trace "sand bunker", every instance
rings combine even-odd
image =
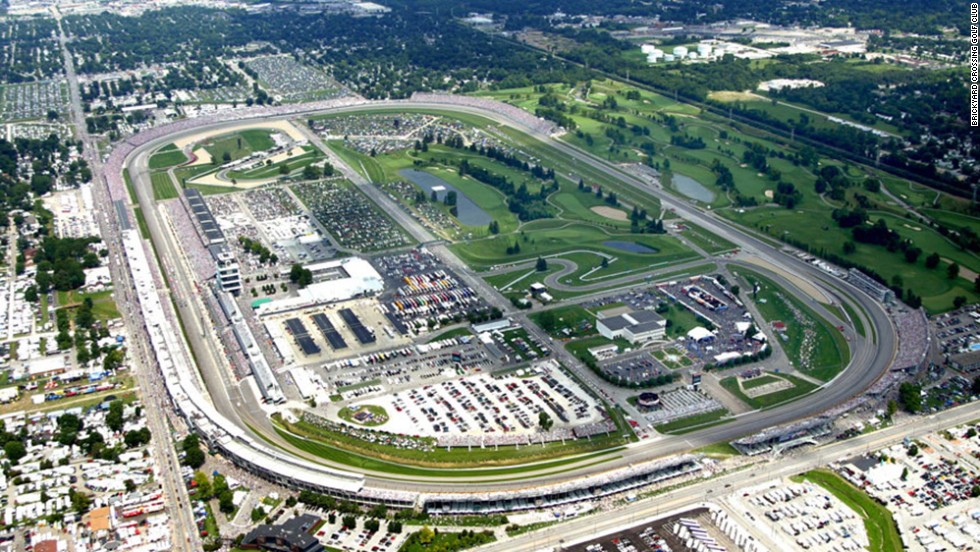
[[[589,209],[593,212],[603,217],[618,221],[628,221],[628,216],[626,212],[622,210],[605,206],[596,206]]]
[[[187,166],[192,166],[209,165],[213,163],[213,158],[207,150],[203,148],[196,148],[192,153],[195,159]]]

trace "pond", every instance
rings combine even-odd
[[[603,245],[616,249],[632,253],[657,253],[659,250],[655,248],[639,243],[627,241],[617,241],[607,241],[603,242]]]
[[[486,226],[492,221],[492,217],[460,191],[444,180],[430,173],[413,169],[402,169],[398,174],[424,189],[427,198],[435,188],[438,201],[443,201],[448,192],[455,191],[457,195],[457,218],[463,225],[472,226]]]
[[[693,178],[677,173],[672,173],[671,183],[676,190],[687,197],[706,203],[711,203],[715,198],[715,194],[709,189]]]

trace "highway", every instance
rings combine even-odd
[[[486,552],[528,552],[551,549],[593,539],[656,517],[663,513],[694,506],[722,495],[725,488],[733,489],[775,480],[876,450],[907,438],[914,438],[975,420],[980,414],[980,403],[971,403],[930,417],[911,417],[884,429],[795,454],[775,458],[761,464],[685,486],[679,489],[636,501],[623,507],[583,517],[513,539],[507,539],[478,548]]]
[[[55,6],[52,11],[58,27],[59,43],[63,59],[70,98],[70,111],[76,134],[83,144],[83,154],[93,174],[93,198],[100,209],[95,218],[112,260],[109,265],[113,286],[113,296],[125,323],[130,345],[128,359],[136,378],[145,406],[144,410],[152,438],[150,447],[170,514],[169,524],[175,550],[193,552],[201,549],[201,544],[165,415],[165,398],[153,392],[153,388],[160,388],[158,372],[149,360],[152,356],[147,354],[146,339],[143,333],[143,321],[139,319],[132,294],[133,286],[128,270],[122,261],[123,253],[115,215],[108,189],[103,184],[103,169],[97,142],[87,131],[73,59],[67,47],[68,37],[64,31],[60,12]]]
[[[877,328],[878,342],[873,344],[858,340],[851,341],[854,356],[848,369],[818,392],[796,402],[762,412],[748,413],[731,422],[678,437],[669,437],[637,443],[618,453],[620,457],[600,465],[557,474],[542,474],[535,478],[535,484],[553,483],[695,448],[700,445],[729,440],[773,426],[812,416],[859,394],[889,368],[896,346],[894,331],[886,314],[875,301],[822,271],[791,256],[723,220],[656,190],[601,160],[550,137],[531,133],[537,139],[625,183],[657,196],[666,207],[738,245],[744,253],[762,258],[859,305],[871,318],[865,322]],[[226,357],[214,348],[214,338],[202,322],[206,317],[186,275],[172,282],[178,298],[177,304],[206,384],[216,408],[233,420],[246,421],[258,429],[269,429],[260,409],[247,407],[256,401],[228,379]],[[154,243],[165,265],[180,267],[179,245],[173,243],[154,206],[146,165],[147,153],[181,135],[195,134],[207,129],[278,118],[297,118],[297,113],[288,117],[276,116],[210,124],[204,120],[199,127],[162,137],[136,148],[127,158]],[[367,472],[367,486],[433,492],[504,490],[528,486],[527,482],[492,481],[490,477],[464,482],[417,478],[411,481],[395,480],[390,474]],[[498,113],[472,107],[408,101],[373,102],[370,106],[450,110],[471,113],[529,132],[517,122],[506,119]],[[497,305],[503,300],[444,246],[432,243],[431,249]],[[363,183],[358,185],[419,238],[415,222],[372,185]],[[334,111],[362,111],[366,106],[340,107]],[[780,284],[788,284],[780,274],[769,273]],[[579,369],[578,373],[588,379],[594,378],[590,371]],[[559,349],[559,358],[577,367],[577,361],[566,359]],[[541,336],[540,331],[531,325],[530,330]],[[514,314],[521,322],[526,322],[521,314]],[[753,265],[753,270],[766,271]]]

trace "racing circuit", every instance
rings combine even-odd
[[[179,413],[213,446],[242,467],[295,488],[309,488],[366,503],[384,503],[396,507],[420,506],[453,513],[461,504],[476,505],[483,511],[517,508],[538,497],[567,503],[580,496],[619,491],[697,469],[697,459],[690,455],[674,456],[707,444],[730,440],[817,415],[859,397],[890,369],[897,345],[896,333],[884,309],[869,295],[712,214],[654,188],[600,159],[553,138],[547,124],[526,125],[527,114],[511,106],[462,97],[426,95],[400,101],[356,102],[333,101],[253,109],[207,118],[181,121],[137,135],[118,145],[105,163],[106,181],[123,241],[156,367],[162,373],[171,401]],[[625,183],[653,196],[669,209],[736,244],[744,252],[810,282],[840,302],[850,303],[864,322],[877,330],[869,339],[849,332],[852,356],[846,369],[816,392],[791,403],[766,410],[746,413],[735,421],[686,434],[635,443],[605,455],[606,461],[583,460],[548,468],[527,467],[520,477],[495,473],[493,468],[465,470],[469,475],[462,480],[436,476],[402,475],[370,470],[358,472],[294,448],[279,437],[261,408],[255,387],[233,382],[227,358],[216,345],[197,282],[190,278],[180,244],[154,204],[147,163],[151,151],[178,138],[242,125],[331,112],[360,112],[378,109],[406,109],[466,113],[511,127]],[[427,245],[487,300],[521,320],[506,300],[473,273],[445,247],[388,198],[322,146],[331,162],[420,242]],[[124,168],[129,170],[137,198],[161,266],[140,239],[122,175]],[[799,297],[803,295],[782,273],[752,267]],[[177,323],[178,316],[184,325],[183,335]]]

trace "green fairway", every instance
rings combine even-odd
[[[822,381],[828,381],[843,369],[849,359],[849,348],[846,341],[838,330],[791,294],[781,289],[770,280],[750,270],[740,267],[735,270],[749,282],[747,289],[751,290],[753,284],[758,284],[760,289],[752,298],[763,318],[770,324],[779,320],[786,324],[786,329],[779,342],[794,367]],[[774,332],[778,337],[780,332]]]
[[[180,195],[170,176],[167,172],[156,172],[150,174],[152,188],[153,190],[154,199],[158,201],[175,198]]]
[[[154,170],[168,168],[182,164],[188,161],[186,155],[173,144],[169,144],[159,150],[149,158],[148,163],[149,169]]]
[[[739,399],[750,406],[757,409],[765,409],[788,401],[795,400],[817,389],[817,385],[797,377],[782,373],[778,376],[793,383],[794,387],[751,398],[740,390],[735,376],[725,378],[720,381],[721,386]]]
[[[855,252],[847,254],[847,261],[876,270],[889,284],[914,290],[930,313],[949,310],[958,295],[970,302],[980,301],[980,295],[973,290],[972,274],[980,271],[980,255],[964,251],[934,229],[905,220],[906,210],[883,191],[864,186],[866,180],[878,180],[887,189],[954,231],[961,227],[980,228],[980,218],[967,214],[970,202],[919,186],[876,170],[822,157],[818,163],[799,163],[800,148],[724,118],[623,83],[609,80],[592,80],[586,97],[580,84],[573,92],[568,84],[547,85],[552,101],[562,102],[577,128],[564,134],[562,139],[612,163],[638,162],[661,169],[661,188],[683,198],[670,174],[689,176],[715,194],[710,206],[729,219],[791,243],[804,245],[815,255],[842,255],[844,244],[853,241],[850,230],[840,229],[831,217],[832,209],[864,205],[872,221],[884,217],[890,228],[924,252],[916,263],[906,263],[902,252],[888,252],[884,247],[858,243]],[[527,87],[477,93],[535,112],[545,91]],[[836,167],[847,182],[842,199],[816,192],[817,172]],[[777,118],[798,117],[802,112],[796,106],[777,104],[761,99],[749,103]],[[796,196],[792,209],[772,205],[778,183],[792,183]],[[725,250],[728,244],[693,232],[686,236],[692,244],[714,254]],[[951,261],[971,270],[952,280],[946,278],[945,269]],[[836,128],[840,124],[826,120],[826,116],[816,113],[808,115],[817,127]],[[924,258],[934,251],[944,259],[936,270],[924,268]],[[719,185],[721,169],[731,174],[734,188],[725,190]],[[760,165],[745,161],[756,151],[767,152]],[[896,130],[883,121],[875,121],[876,127],[889,131]],[[694,139],[701,141],[696,147],[680,144]],[[616,107],[602,103],[615,98]],[[556,195],[555,201],[569,201]]]
[[[863,491],[848,482],[835,473],[824,469],[819,469],[806,472],[800,478],[811,482],[827,490],[862,518],[869,538],[869,551],[874,552],[890,552],[904,549],[901,538],[894,519],[888,508],[876,501]]]
[[[698,257],[695,253],[686,248],[673,237],[660,235],[617,233],[583,223],[569,223],[561,227],[525,231],[516,236],[498,236],[466,242],[453,244],[450,248],[473,268],[484,269],[502,262],[514,262],[524,260],[533,260],[538,257],[559,254],[566,258],[571,252],[600,253],[615,258],[604,271],[608,277],[612,275],[623,275],[640,269],[647,270],[666,267],[673,264]],[[625,241],[637,243],[655,250],[648,253],[633,253],[603,244],[612,241]],[[519,245],[520,252],[507,256],[507,249],[515,244]],[[596,268],[602,257],[596,257],[595,264],[590,263],[588,269]],[[592,277],[595,282],[602,279],[598,277]]]

